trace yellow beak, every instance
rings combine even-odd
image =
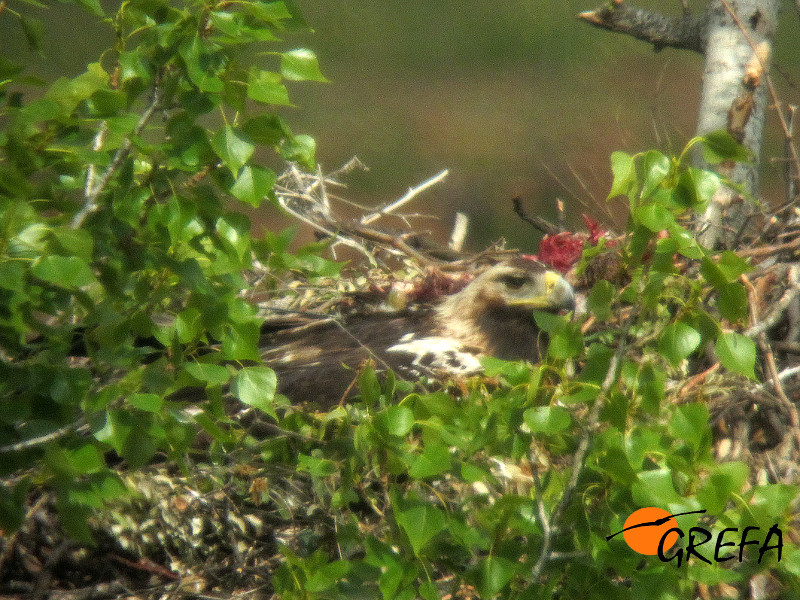
[[[526,306],[534,309],[557,310],[565,309],[572,310],[575,308],[575,301],[573,288],[560,273],[553,271],[547,271],[543,274],[544,288],[544,294],[512,300],[511,304],[517,306]]]

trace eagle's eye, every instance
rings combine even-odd
[[[529,282],[529,278],[527,276],[513,275],[505,275],[500,278],[502,283],[511,289],[520,289],[524,285]]]

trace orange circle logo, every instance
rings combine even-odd
[[[677,522],[669,512],[657,507],[646,507],[634,511],[626,520],[624,525],[623,536],[627,544],[636,552],[646,555],[656,555],[662,538],[669,529],[678,527]],[[678,532],[671,532],[664,541],[663,550],[665,551],[672,547],[679,538]]]

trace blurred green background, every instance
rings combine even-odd
[[[581,228],[580,213],[586,212],[610,227],[622,228],[626,216],[624,206],[604,202],[610,183],[609,154],[618,149],[635,152],[653,147],[677,152],[694,133],[703,59],[691,53],[667,49],[657,54],[643,42],[588,27],[575,18],[579,12],[597,7],[599,0],[426,0],[412,1],[390,0],[295,0],[314,32],[288,35],[284,47],[308,46],[316,52],[329,83],[290,83],[290,93],[297,107],[283,111],[296,133],[308,133],[317,139],[317,161],[329,172],[357,155],[371,170],[351,175],[347,195],[356,201],[377,205],[388,202],[447,167],[451,175],[408,207],[408,211],[437,217],[412,220],[413,225],[446,241],[456,210],[471,217],[467,246],[475,250],[502,236],[513,246],[534,252],[540,235],[512,214],[511,198],[522,196],[527,211],[556,221],[556,199],[564,201],[566,225]],[[75,6],[57,5],[42,11],[23,4],[23,11],[36,13],[46,24],[45,58],[34,57],[35,71],[48,78],[79,73],[112,39],[108,26],[91,18]],[[774,76],[785,102],[797,104],[800,30],[793,3],[785,2],[780,24]],[[782,195],[781,164],[769,160],[783,156],[782,141],[772,114],[765,153],[762,192],[766,199],[779,201]],[[16,20],[0,14],[0,45],[4,54],[16,60],[31,58]],[[679,15],[681,2],[642,0],[636,4]],[[256,219],[270,224],[276,216],[264,207]],[[705,2],[691,2],[692,9],[701,11]]]

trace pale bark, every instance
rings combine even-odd
[[[714,0],[708,13],[708,35],[705,56],[705,67],[697,130],[699,135],[726,128],[752,152],[752,162],[721,166],[721,173],[740,186],[753,200],[758,193],[760,158],[768,98],[765,74],[767,70],[771,44],[775,34],[779,0]],[[752,210],[751,200],[726,187],[720,190],[697,223],[701,241],[708,247],[730,247],[734,245]],[[761,67],[755,81],[751,74],[754,67]]]
[[[706,56],[697,129],[699,135],[725,128],[751,151],[754,162],[719,165],[718,170],[743,191],[743,196],[727,188],[722,189],[696,224],[702,242],[709,247],[730,247],[735,244],[747,220],[751,204],[749,200],[757,197],[761,148],[767,105],[767,72],[771,46],[775,34],[779,0],[714,0],[700,17],[685,12],[681,17],[666,17],[653,12],[631,7],[622,0],[613,0],[611,4],[579,14],[579,18],[595,26],[632,36],[651,43],[656,50],[668,47],[691,50]]]

